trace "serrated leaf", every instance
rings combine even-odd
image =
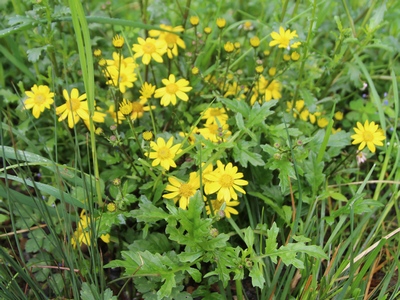
[[[243,230],[244,236],[244,240],[246,244],[247,248],[252,249],[254,244],[254,231],[250,226]]]
[[[319,161],[319,164],[317,160],[317,156],[314,152],[310,152],[308,158],[308,160],[304,161],[304,165],[305,177],[311,187],[313,194],[315,195],[319,188],[322,183],[324,182],[325,178],[325,174],[323,174],[324,163]]]
[[[223,104],[232,111],[236,113],[240,113],[244,118],[247,118],[249,115],[251,109],[249,105],[244,101],[239,100],[235,99],[222,98],[218,98]]]
[[[249,276],[250,276],[252,280],[252,284],[254,287],[258,287],[261,289],[264,287],[265,281],[264,275],[262,271],[262,269],[257,262],[256,263],[255,262],[250,270]]]
[[[252,107],[248,117],[248,121],[246,123],[246,127],[250,129],[254,126],[259,124],[263,124],[266,118],[270,115],[274,113],[274,111],[269,110],[274,106],[275,106],[278,101],[276,100],[270,100],[272,101],[264,102],[262,106],[261,107],[257,101]]]
[[[235,144],[233,150],[233,154],[235,161],[235,162],[239,162],[243,167],[247,167],[248,163],[249,163],[254,166],[262,166],[266,164],[263,160],[261,155],[249,149],[249,148],[254,145],[250,143],[245,141],[241,141],[241,142]]]
[[[109,288],[107,288],[102,295],[102,299],[105,300],[116,300],[118,299],[117,296],[113,296],[113,293],[111,289]],[[82,300],[84,300],[83,298]]]
[[[284,264],[287,265],[291,264],[300,269],[304,268],[304,264],[301,260],[296,257],[298,253],[304,253],[315,258],[322,259],[328,259],[328,257],[319,246],[313,245],[306,245],[301,242],[297,243],[290,243],[284,246],[281,246],[274,254],[279,256]]]
[[[162,278],[165,280],[163,285],[161,287],[157,293],[157,294],[160,298],[161,299],[165,297],[167,297],[171,294],[172,288],[176,287],[175,275],[172,273],[166,273],[168,274],[163,274]]]
[[[271,170],[276,170],[280,171],[278,176],[280,180],[279,184],[282,192],[283,192],[289,188],[290,182],[290,178],[296,179],[296,176],[293,165],[286,157],[282,157],[282,158],[278,160],[273,158],[269,161],[271,162],[269,168]]]
[[[278,243],[277,242],[277,237],[279,232],[279,228],[277,226],[275,222],[274,222],[269,230],[267,230],[267,235],[265,253],[267,254],[271,254],[277,250]]]
[[[88,300],[97,300],[98,298],[98,294],[96,298],[95,294],[94,296],[92,292],[97,290],[95,285],[93,284],[89,285],[88,283],[84,282],[82,285],[81,292],[80,290],[81,298],[81,299]]]
[[[339,131],[339,132],[330,135],[327,145],[331,147],[344,147],[350,145],[350,137],[351,133],[343,131]]]
[[[29,49],[28,48],[27,53],[28,61],[34,63],[38,61],[43,50],[44,51],[48,49],[49,45],[44,45],[46,46],[40,47]]]
[[[140,199],[139,208],[139,209],[131,211],[130,213],[132,217],[136,218],[138,222],[157,222],[157,221],[165,219],[169,217],[169,214],[160,208],[153,205],[146,197],[142,195]]]

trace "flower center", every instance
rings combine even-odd
[[[158,152],[158,157],[161,159],[168,159],[170,156],[170,151],[168,147],[162,147],[158,150],[157,154]]]
[[[228,187],[232,187],[234,182],[234,181],[231,175],[227,174],[223,174],[220,178],[219,182],[221,185],[221,186],[226,188]]]
[[[166,41],[168,45],[172,45],[173,48],[174,44],[176,44],[177,38],[178,37],[174,34],[167,33],[165,36],[165,41]]]
[[[190,184],[185,183],[180,186],[179,191],[181,195],[187,198],[189,198],[194,195],[195,190],[194,189]]]
[[[374,135],[369,131],[365,131],[363,134],[364,141],[369,142],[373,141],[374,139]]]
[[[156,49],[154,44],[149,42],[148,42],[144,44],[142,48],[145,53],[150,54],[154,53]]]
[[[212,124],[208,127],[210,134],[217,134],[218,130],[219,129],[218,124]]]
[[[166,86],[166,90],[168,94],[175,94],[179,89],[179,88],[175,83],[171,83]]]
[[[138,102],[133,102],[132,105],[132,111],[134,112],[141,113],[139,112],[144,112],[143,105]]]
[[[80,100],[76,98],[72,98],[68,101],[67,102],[67,107],[72,111],[77,111],[80,107]]]
[[[42,94],[37,94],[35,98],[35,104],[40,105],[44,103],[46,99],[46,97]]]
[[[290,39],[284,36],[282,38],[281,36],[280,43],[280,44],[284,46],[284,48],[287,48],[289,46],[290,40]]]
[[[211,109],[210,111],[210,115],[213,116],[220,116],[221,114],[220,110],[218,109]]]

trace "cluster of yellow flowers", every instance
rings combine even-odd
[[[305,103],[304,100],[300,99],[301,100],[287,102],[287,109],[286,111],[293,114],[294,118],[298,118],[301,120],[306,121],[310,121],[311,125],[316,123],[320,128],[324,128],[328,125],[329,121],[324,115],[324,113],[321,106],[317,106],[317,107],[316,111],[312,113],[305,107]],[[337,115],[337,120],[341,120],[343,117],[343,115],[339,113],[334,116],[336,117]]]

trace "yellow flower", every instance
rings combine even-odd
[[[125,93],[127,88],[129,88],[133,87],[133,83],[137,80],[136,74],[133,69],[124,67],[123,68],[122,64],[120,69],[114,68],[107,68],[107,72],[110,77],[110,79],[106,82],[108,85],[112,85],[118,88],[122,92],[120,93]]]
[[[323,128],[327,126],[329,122],[329,120],[327,118],[323,117],[321,119],[320,117],[317,121],[317,125],[321,128]]]
[[[150,131],[144,131],[142,135],[144,140],[149,141],[153,138],[153,133]]]
[[[291,55],[291,59],[294,61],[296,61],[300,58],[300,54],[299,53],[295,51],[295,53],[294,51]]]
[[[148,38],[144,39],[139,37],[138,40],[138,44],[134,44],[131,51],[135,52],[134,58],[142,57],[142,64],[148,65],[152,59],[159,63],[163,62],[162,56],[167,52],[167,45],[164,40],[156,40],[152,38]]]
[[[249,31],[253,29],[254,27],[251,22],[252,21],[245,21],[243,25],[243,29],[247,31]]]
[[[189,203],[190,198],[193,196],[200,187],[200,181],[198,176],[196,172],[191,172],[189,180],[187,182],[183,182],[172,176],[168,178],[169,183],[166,187],[164,191],[171,192],[162,196],[167,199],[172,199],[176,204],[179,200],[179,208],[186,209]]]
[[[228,41],[226,44],[225,42],[224,49],[227,53],[229,53],[233,52],[235,48],[233,44],[234,43]]]
[[[96,57],[100,57],[102,55],[102,51],[100,49],[96,49],[93,51],[93,55]]]
[[[26,91],[25,93],[28,97],[24,102],[25,109],[32,109],[32,113],[35,118],[39,118],[40,114],[44,111],[45,108],[50,109],[50,105],[54,103],[54,93],[50,92],[50,88],[45,85],[41,85],[37,86],[36,83],[31,89],[31,91]]]
[[[185,93],[192,89],[192,87],[188,87],[189,83],[186,79],[180,79],[176,82],[175,75],[171,74],[168,79],[163,79],[162,82],[165,86],[165,87],[160,88],[155,91],[155,98],[161,98],[161,102],[160,102],[162,106],[168,106],[171,102],[175,106],[177,101],[176,98],[178,98],[184,101],[188,101],[188,95]]]
[[[243,194],[245,194],[245,192],[241,186],[245,186],[249,183],[245,180],[241,179],[243,177],[243,173],[239,172],[237,167],[232,165],[232,163],[228,163],[225,167],[219,159],[217,162],[217,169],[212,172],[212,173],[205,175],[205,178],[209,180],[208,186],[206,190],[211,194],[218,192],[217,195],[217,199],[227,202],[232,199],[237,200],[238,198],[236,191],[238,191]]]
[[[108,67],[108,68],[113,67],[117,70],[120,68],[127,69],[128,69],[133,72],[137,65],[134,60],[133,57],[129,57],[123,58],[125,57],[121,54],[116,52],[113,52],[112,57],[114,59],[110,60],[106,60]]]
[[[216,123],[212,124],[206,124],[205,123],[204,128],[198,129],[198,133],[202,135],[205,139],[209,140],[215,143],[222,142],[226,140],[232,134],[229,130],[229,125],[227,124],[223,124],[219,125]]]
[[[258,74],[262,74],[264,70],[264,67],[262,66],[257,66],[255,69],[256,73]]]
[[[80,119],[87,120],[89,119],[88,106],[86,99],[86,94],[79,95],[78,89],[74,88],[71,91],[71,96],[65,88],[63,91],[63,95],[66,101],[66,103],[56,108],[56,115],[60,115],[58,121],[62,121],[68,117],[68,127],[73,128],[75,124],[77,124]]]
[[[190,19],[189,19],[192,26],[197,26],[199,23],[199,17],[195,16],[191,16]]]
[[[95,111],[92,117],[93,122],[102,123],[106,122],[105,121],[105,118],[106,114],[102,112],[100,107],[96,107],[97,110]],[[84,122],[87,128],[90,130],[90,118],[88,119],[83,119]],[[97,130],[96,128],[95,131]]]
[[[338,111],[334,114],[334,118],[339,121],[343,119],[343,113],[344,112]]]
[[[114,203],[111,203],[107,204],[107,209],[109,212],[113,212],[116,211],[116,205]]]
[[[161,165],[164,169],[168,170],[172,167],[177,167],[174,161],[175,157],[180,151],[181,144],[177,144],[173,146],[173,137],[170,138],[166,144],[164,139],[159,137],[156,142],[152,141],[150,144],[151,149],[155,152],[150,152],[149,158],[154,159],[151,166]]]
[[[212,31],[211,27],[205,27],[203,30],[205,34],[210,34]]]
[[[160,27],[161,28],[168,31],[149,30],[149,35],[152,37],[158,37],[159,40],[164,40],[167,45],[167,55],[171,60],[174,56],[178,56],[178,46],[183,49],[187,48],[184,42],[180,37],[178,34],[172,33],[173,32],[180,33],[184,31],[184,28],[181,26],[172,27],[172,26],[161,24]]]
[[[255,37],[250,38],[250,44],[253,48],[257,48],[260,44],[260,41],[258,37],[257,36],[253,36]]]
[[[368,119],[364,124],[364,126],[359,122],[357,122],[357,127],[354,128],[355,134],[350,137],[355,140],[352,143],[353,145],[360,144],[358,148],[359,152],[367,146],[369,150],[373,153],[375,153],[376,149],[375,145],[379,146],[383,146],[382,140],[386,138],[382,130],[378,128],[378,125],[373,122],[369,123]]]
[[[147,99],[151,98],[155,91],[156,86],[148,83],[146,82],[144,82],[139,92],[141,93],[140,99]]]
[[[221,29],[225,27],[226,25],[226,20],[223,18],[217,18],[216,23],[218,27],[219,28]]]
[[[282,96],[280,92],[282,88],[281,84],[277,80],[273,80],[268,86],[265,92],[265,101],[267,102],[273,99],[275,100],[279,100]]]
[[[118,49],[122,48],[124,45],[124,38],[118,34],[114,36],[112,42],[113,46]]]
[[[279,28],[279,33],[277,32],[272,32],[270,36],[274,39],[269,43],[270,48],[271,47],[278,45],[279,48],[287,48],[290,46],[290,42],[293,38],[298,37],[296,30],[292,31],[289,29],[286,30],[282,27]],[[300,45],[299,41],[294,47],[295,48],[296,48]]]
[[[220,200],[214,199],[216,200],[211,200],[210,202],[212,206],[214,214],[215,214],[219,211],[221,211],[224,204],[225,204],[225,208],[223,210],[224,214],[227,218],[231,218],[231,214],[237,215],[239,213],[238,212],[234,207],[239,205],[241,203],[238,201],[233,201],[235,200],[228,201]],[[209,216],[211,213],[211,209],[209,205],[206,206],[206,211]]]
[[[213,166],[210,162],[207,167],[202,169],[202,186],[203,184],[205,194],[211,194],[208,188],[209,188],[211,181],[209,181],[206,177],[207,175],[212,173],[213,171]],[[202,167],[204,167],[205,163],[202,163]]]
[[[285,61],[289,61],[291,58],[292,57],[288,54],[284,54],[283,57],[283,58]]]
[[[154,109],[157,107],[153,106],[149,107],[151,106],[146,105],[148,100],[146,99],[148,98],[143,98],[138,101],[132,102],[132,108],[131,119],[135,120],[144,116],[144,112],[150,111],[150,109]]]
[[[87,215],[85,210],[82,210],[81,214],[80,215],[80,220],[78,223],[76,230],[75,230],[71,239],[71,243],[74,249],[78,246],[77,245],[81,246],[83,244],[89,246],[91,245],[91,241],[93,229],[92,228],[90,216]],[[110,235],[108,234],[103,234],[99,237],[106,243],[110,243]]]
[[[199,74],[199,68],[197,67],[193,67],[191,71],[193,75],[195,75]]]
[[[123,115],[129,115],[132,111],[132,103],[126,99],[122,99],[124,100],[120,103],[119,112]]]
[[[228,119],[228,116],[224,108],[208,108],[204,113],[201,118],[202,119],[206,119],[206,124],[218,124],[222,125],[226,123]]]
[[[268,71],[268,74],[272,77],[276,75],[276,68],[275,67],[271,67]]]

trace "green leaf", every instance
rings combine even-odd
[[[239,100],[235,99],[222,98],[218,98],[219,102],[220,101],[228,108],[232,111],[236,113],[240,113],[244,118],[248,118],[249,115],[251,110],[250,106],[244,101]]]
[[[193,279],[194,281],[198,283],[201,282],[202,276],[201,272],[198,270],[193,268],[189,268],[186,270]]]
[[[321,184],[324,182],[325,178],[325,174],[323,174],[324,163],[322,162],[317,163],[317,155],[313,152],[310,151],[308,158],[304,163],[305,179],[306,177],[307,181],[311,187],[314,195],[316,194]]]
[[[138,222],[147,222],[145,223],[153,222],[157,222],[157,221],[165,219],[169,217],[169,214],[160,208],[155,206],[143,195],[142,195],[139,200],[139,209],[131,211],[130,213],[132,217],[136,218]]]
[[[290,178],[296,178],[296,175],[294,170],[293,165],[284,155],[281,159],[276,159],[274,158],[270,159],[269,169],[272,170],[276,170],[280,171],[278,176],[280,180],[279,184],[282,192],[288,190],[290,183]]]
[[[269,230],[267,230],[267,235],[266,244],[265,253],[269,255],[270,254],[274,253],[277,249],[278,244],[277,241],[277,237],[279,232],[279,228],[277,226],[275,222],[274,222]],[[276,263],[277,262],[276,257],[271,257],[271,260]]]
[[[243,230],[244,236],[244,240],[246,244],[247,248],[252,249],[254,244],[254,231],[250,226]]]
[[[250,276],[252,280],[252,284],[254,287],[258,287],[261,289],[264,287],[265,281],[264,275],[262,271],[262,266],[260,263],[256,262],[255,261],[251,269],[250,270],[249,276]]]
[[[316,106],[317,99],[314,96],[308,89],[304,88],[300,88],[299,92],[301,97],[304,101],[305,102],[305,106],[312,112],[313,112]]]
[[[270,110],[270,109],[277,104],[278,100],[270,100],[272,101],[264,102],[261,107],[257,101],[252,107],[247,119],[246,126],[246,127],[250,129],[254,126],[256,125],[263,124],[266,118],[270,115],[274,113],[275,112]]]
[[[46,51],[47,49],[50,45],[46,45],[42,47],[32,48],[27,50],[27,54],[28,60],[29,61],[33,63],[37,62],[39,59],[42,52],[42,51]]]
[[[265,163],[262,158],[262,156],[258,153],[254,152],[254,150],[250,150],[249,148],[255,146],[255,143],[243,141],[239,141],[238,143],[235,143],[233,150],[233,154],[235,161],[235,162],[239,162],[242,166],[246,168],[248,163],[249,163],[254,166],[261,166],[265,165]]]
[[[95,300],[99,299],[99,297],[96,286],[93,284],[90,285],[86,282],[85,281],[82,285],[81,291],[80,294],[81,294],[81,298],[87,300]],[[93,294],[94,292],[95,294],[95,295]]]

